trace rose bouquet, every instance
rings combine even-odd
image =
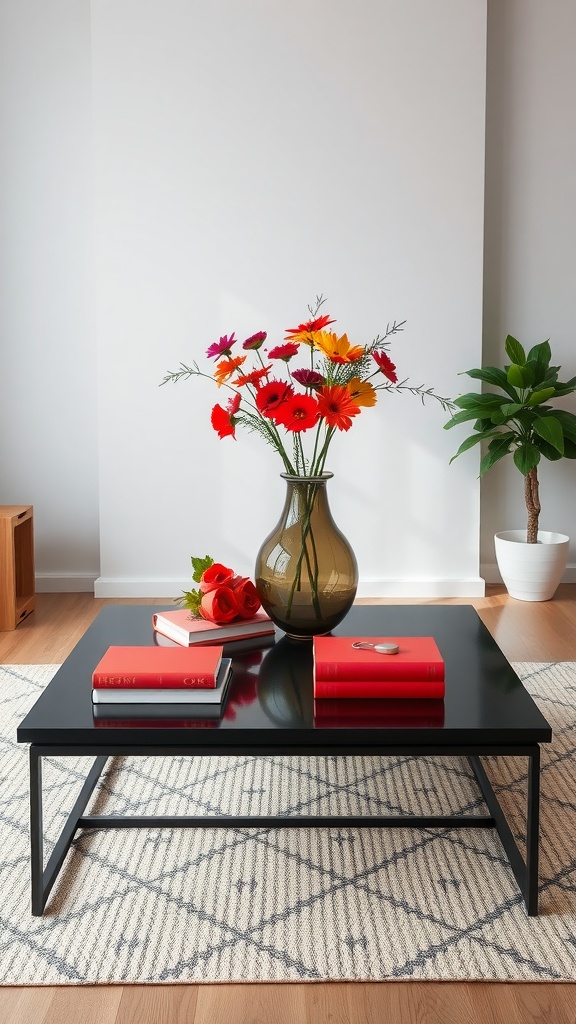
[[[234,621],[252,618],[260,608],[261,603],[253,582],[247,577],[242,577],[229,568],[207,556],[203,559],[192,557],[193,580],[199,584],[198,590],[186,591],[182,600],[193,616],[202,617],[217,624],[224,624]]]
[[[352,552],[345,574],[334,564],[321,568],[320,554],[323,526],[315,527],[327,477],[325,467],[330,445],[336,434],[348,431],[362,411],[376,405],[379,393],[406,391],[421,398],[432,397],[448,412],[453,403],[435,394],[433,388],[409,385],[406,379],[398,380],[397,369],[388,352],[391,337],[402,330],[405,322],[388,324],[384,333],[366,344],[353,344],[346,333],[338,334],[330,328],[337,321],[319,311],[325,300],[320,295],[309,309],[310,319],[286,330],[283,342],[267,344],[267,331],[259,330],[240,344],[234,333],[224,335],[206,349],[206,357],[215,362],[212,372],[203,371],[196,361],[167,373],[161,384],[203,376],[228,392],[228,399],[213,406],[210,423],[220,438],[235,438],[238,426],[255,433],[279,454],[287,483],[294,482],[292,511],[286,517],[292,523],[264,556],[262,547],[256,574],[256,588],[268,615],[288,633],[296,615],[305,618],[309,606],[313,621],[291,635],[313,635],[324,624],[331,628],[348,610],[357,588],[357,566]],[[334,540],[334,544],[326,543],[324,548],[333,555],[341,540]],[[323,609],[323,603],[339,610],[330,618]]]

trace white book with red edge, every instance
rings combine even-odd
[[[274,623],[262,609],[249,619],[239,619],[223,624],[217,624],[202,618],[196,618],[186,608],[176,610],[153,613],[152,622],[154,630],[183,646],[222,644],[232,640],[237,640],[268,636],[274,633]]]

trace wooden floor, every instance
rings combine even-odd
[[[256,985],[70,986],[50,987],[0,988],[0,1024],[217,1024],[373,1024],[561,1024],[576,1024],[576,984],[536,984],[412,982]],[[535,604],[511,600],[501,587],[488,587],[486,598],[379,602],[388,603],[472,604],[510,661],[576,661],[576,585],[562,585],[552,601]],[[36,611],[14,631],[0,633],[0,664],[60,664],[105,603],[169,604],[155,599],[137,601],[97,600],[88,594],[37,595]]]

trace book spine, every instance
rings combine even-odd
[[[325,680],[314,678],[314,697],[318,699],[325,698],[425,698],[443,699],[445,694],[445,685],[443,680],[428,682],[409,680]]]
[[[210,673],[192,674],[184,675],[180,672],[176,673],[171,672],[157,673],[159,672],[126,674],[118,675],[100,672],[94,672],[92,678],[93,689],[160,689],[180,689],[184,690],[205,689],[214,689],[216,685],[216,677]]]
[[[381,656],[379,661],[374,663],[352,660],[345,661],[316,663],[315,668],[316,680],[335,681],[356,679],[360,681],[378,681],[439,682],[444,680],[444,662],[396,662],[394,656],[387,657]]]

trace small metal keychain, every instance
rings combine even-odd
[[[353,648],[366,650],[367,649],[372,649],[379,654],[392,655],[399,653],[399,646],[397,643],[389,642],[383,642],[375,644],[367,641],[357,641],[350,644]]]

